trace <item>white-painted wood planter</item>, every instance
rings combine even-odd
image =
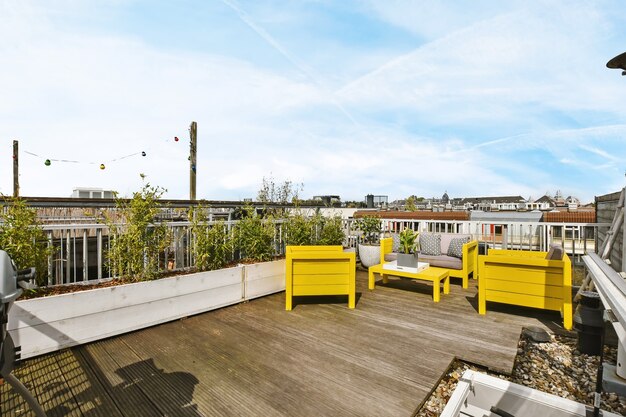
[[[27,358],[170,321],[234,304],[257,297],[285,290],[284,260],[257,264],[245,265],[213,271],[202,272],[154,280],[15,302],[10,310],[8,328],[16,345],[22,346],[22,358]]]
[[[271,294],[285,290],[285,259],[282,260],[246,265],[245,270],[245,294],[244,298],[248,300],[266,295]]]

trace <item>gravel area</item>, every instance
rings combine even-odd
[[[553,335],[550,342],[542,343],[535,342],[523,336],[520,340],[512,376],[505,376],[487,372],[488,374],[542,391],[582,403],[592,405],[595,388],[596,374],[600,356],[590,356],[577,351],[575,338]],[[456,361],[417,414],[418,417],[432,417],[439,416],[465,370],[470,369],[482,372],[486,370],[460,361]],[[602,397],[602,409],[626,416],[626,398],[604,393]],[[610,347],[605,347],[604,361],[614,364],[616,359],[616,348]]]

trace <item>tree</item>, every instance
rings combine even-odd
[[[257,194],[257,201],[263,203],[278,203],[280,204],[295,203],[299,202],[299,194],[303,189],[303,184],[294,184],[291,180],[286,180],[281,184],[276,184],[275,178],[271,177],[267,178],[263,176],[262,184],[260,189]]]
[[[410,211],[412,212],[417,211],[416,203],[417,197],[413,195],[407,198],[405,204],[405,209],[406,211]]]

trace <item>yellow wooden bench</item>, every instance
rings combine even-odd
[[[488,255],[478,255],[479,314],[486,314],[486,305],[487,301],[558,311],[563,314],[564,326],[568,330],[572,328],[572,283],[571,262],[567,254],[563,254],[562,260],[550,260],[546,259],[547,252],[504,250],[489,249]]]
[[[292,310],[292,297],[297,296],[328,295],[348,295],[348,308],[355,308],[356,293],[355,288],[356,254],[352,252],[344,252],[342,246],[286,246],[286,310]]]
[[[460,269],[437,267],[440,268],[445,269],[449,272],[449,276],[455,278],[461,278],[462,282],[462,287],[467,290],[468,286],[470,273],[476,280],[476,273],[478,249],[478,243],[476,239],[463,245],[462,252],[462,268]],[[380,263],[383,264],[386,262],[385,255],[392,253],[393,249],[393,238],[389,237],[380,239]],[[430,261],[424,261],[431,263]]]

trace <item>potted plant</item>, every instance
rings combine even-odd
[[[366,216],[356,221],[356,228],[362,232],[361,240],[358,245],[358,253],[362,266],[366,268],[376,265],[380,263],[380,246],[379,242],[381,230],[380,218],[373,216]]]
[[[401,252],[397,256],[397,267],[404,267],[417,268],[418,257],[417,252],[417,247],[419,243],[417,239],[420,232],[416,232],[409,228],[405,228],[399,235]]]

